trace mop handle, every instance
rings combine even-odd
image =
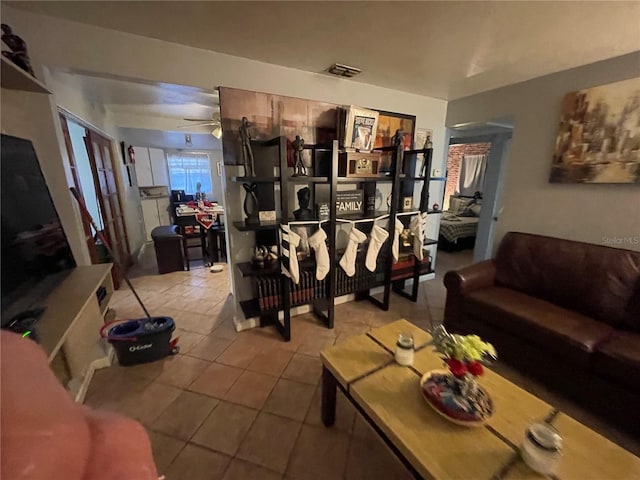
[[[151,316],[126,275],[125,271],[121,265],[117,260],[107,240],[94,221],[84,202],[75,187],[70,187],[70,190],[79,205],[82,216],[87,220],[88,220],[111,257],[112,261],[120,270],[127,285],[132,292],[148,319],[150,320]]]

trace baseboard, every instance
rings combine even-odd
[[[83,403],[84,401],[91,382],[96,370],[109,367],[112,365],[115,353],[112,346],[110,344],[101,356],[99,353],[96,358],[88,364],[85,374],[82,378],[74,378],[67,384],[67,388],[71,393],[77,403]],[[104,348],[99,344],[98,349]]]
[[[136,258],[136,263],[140,263],[140,259],[144,253],[146,247],[152,243],[151,241],[146,241],[148,242],[144,242],[138,250],[137,253],[134,254],[135,260]]]

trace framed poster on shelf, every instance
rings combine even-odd
[[[369,151],[373,148],[376,136],[379,112],[362,108],[351,105],[346,108],[346,118],[344,140],[344,147],[348,149],[356,149],[362,151]]]
[[[379,111],[375,148],[386,147],[392,145],[392,138],[398,129],[403,132],[403,137],[404,149],[408,150],[413,148],[413,139],[415,134],[416,120],[416,116],[384,111]],[[391,153],[385,152],[382,157],[381,172],[388,172],[391,165]]]

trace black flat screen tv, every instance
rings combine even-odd
[[[0,206],[1,214],[1,255],[0,259],[1,279],[1,322],[3,327],[16,316],[26,311],[43,307],[44,300],[51,292],[76,266],[74,259],[31,141],[1,134],[0,156],[1,200]]]

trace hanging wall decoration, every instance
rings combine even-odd
[[[559,129],[554,149],[550,179],[551,183],[613,183],[640,184],[640,77],[628,80],[568,93],[563,100]]]

